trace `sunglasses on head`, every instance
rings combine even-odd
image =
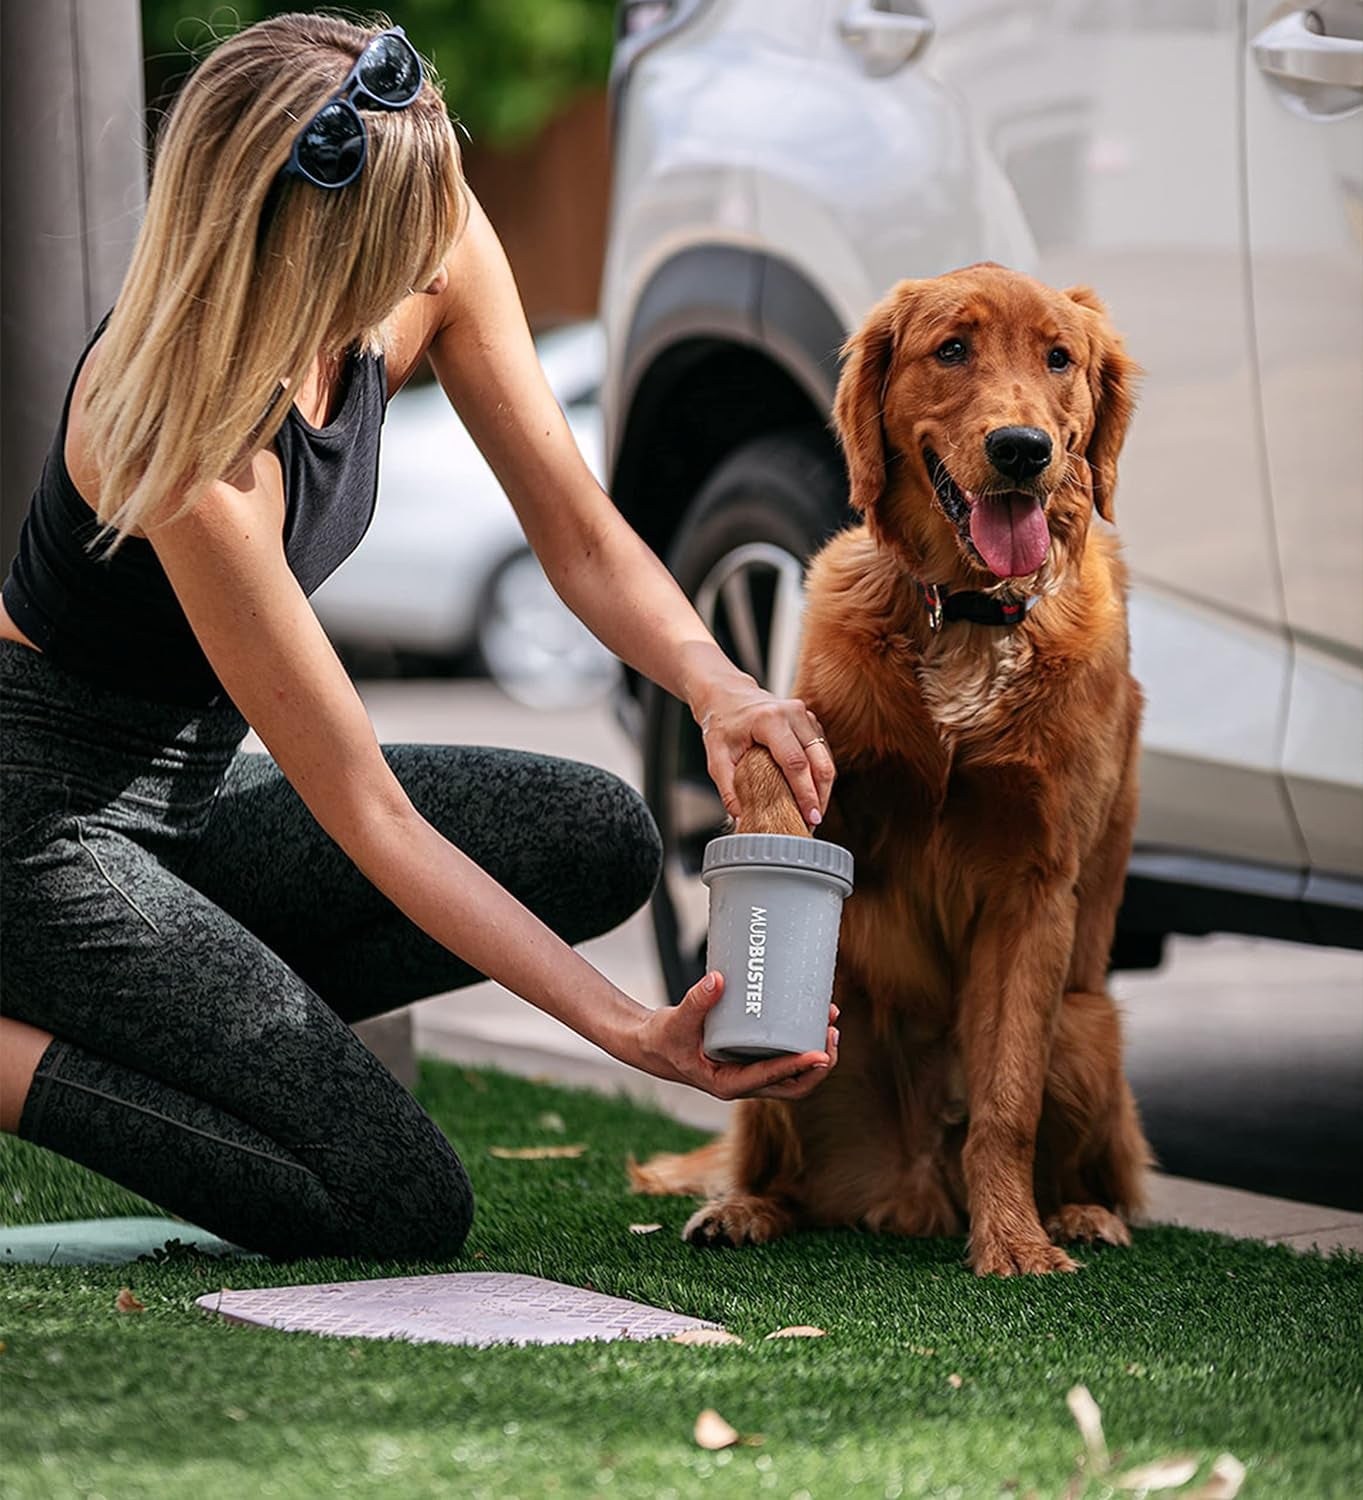
[[[377,35],[364,49],[337,91],[310,119],[295,138],[288,160],[280,171],[280,177],[296,176],[327,190],[344,188],[358,177],[366,162],[368,138],[360,108],[375,108],[393,111],[409,107],[420,94],[424,79],[422,60],[399,26]]]

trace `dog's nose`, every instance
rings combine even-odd
[[[1052,440],[1044,431],[1030,427],[1014,426],[997,429],[987,435],[985,441],[986,455],[997,470],[1009,478],[1017,480],[1029,479],[1043,471],[1051,460]]]

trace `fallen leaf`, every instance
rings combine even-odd
[[[489,1154],[495,1158],[515,1160],[532,1160],[574,1158],[579,1157],[585,1153],[587,1146],[583,1144],[567,1145],[543,1146],[515,1148],[499,1146],[489,1147]]]
[[[694,1429],[694,1438],[698,1445],[709,1450],[718,1450],[732,1446],[739,1441],[739,1434],[716,1410],[707,1408],[698,1415]]]
[[[1068,1392],[1066,1399],[1067,1405],[1080,1431],[1094,1473],[1104,1473],[1109,1466],[1109,1458],[1103,1433],[1100,1409],[1088,1389],[1082,1385],[1077,1385]]]
[[[933,1357],[937,1354],[936,1348],[912,1345],[908,1345],[910,1351],[922,1357]]]
[[[765,1436],[759,1433],[741,1435],[739,1439],[739,1444],[743,1446],[760,1447],[765,1443]]]
[[[145,1306],[132,1292],[129,1288],[124,1287],[119,1290],[115,1302],[115,1310],[120,1313],[139,1313],[145,1310]]]
[[[1207,1481],[1196,1489],[1185,1492],[1185,1500],[1233,1500],[1238,1495],[1247,1473],[1244,1465],[1230,1453],[1222,1453],[1214,1462]]]
[[[547,1111],[538,1116],[537,1123],[540,1128],[558,1133],[562,1133],[567,1129],[564,1120],[557,1112]]]
[[[488,1087],[487,1083],[484,1078],[475,1072],[464,1071],[462,1076],[467,1084],[473,1089],[478,1092],[486,1092]]]
[[[1199,1461],[1195,1456],[1175,1455],[1159,1459],[1108,1478],[1106,1482],[1120,1490],[1156,1491],[1177,1488],[1187,1483],[1197,1472]]]
[[[826,1331],[820,1328],[808,1325],[795,1325],[776,1330],[766,1335],[765,1339],[788,1338],[809,1338],[826,1336]]]
[[[630,1224],[628,1227],[630,1232],[637,1235],[643,1235],[652,1233],[659,1230],[663,1227],[660,1223],[650,1223],[646,1224],[641,1223],[637,1224]]]
[[[953,1372],[947,1376],[947,1383],[954,1389],[960,1389],[963,1384],[963,1379],[959,1374]]]
[[[674,1335],[671,1341],[682,1344],[696,1345],[741,1344],[743,1339],[721,1328],[695,1328],[685,1330]]]
[[[224,1409],[224,1415],[234,1422],[239,1422],[246,1419],[247,1413],[239,1407],[229,1406]]]

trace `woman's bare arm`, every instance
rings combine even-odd
[[[509,266],[491,225],[474,201],[467,229],[448,258],[449,284],[439,301],[429,353],[434,369],[468,429],[500,479],[551,582],[570,607],[614,653],[688,704],[705,730],[712,774],[730,812],[737,814],[732,767],[754,741],[765,744],[782,766],[807,820],[817,822],[833,785],[834,767],[823,743],[817,722],[797,701],[773,699],[721,652],[670,573],[621,516],[588,469],[539,364]]]
[[[765,1090],[786,1098],[808,1091],[820,1074],[789,1082],[792,1074],[828,1060],[822,1053],[739,1069],[712,1064],[701,1053],[698,1019],[712,1001],[700,998],[665,1015],[645,1008],[619,990],[426,821],[412,805],[381,753],[367,714],[286,562],[280,530],[280,505],[276,487],[265,481],[269,461],[262,456],[231,483],[220,483],[187,514],[147,532],[192,628],[224,687],[324,830],[382,892],[420,928],[471,964],[624,1061],[726,1096]]]

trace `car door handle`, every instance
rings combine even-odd
[[[1260,70],[1272,78],[1291,84],[1363,91],[1363,40],[1327,35],[1319,29],[1321,23],[1311,11],[1296,11],[1270,24],[1252,40],[1251,49]]]
[[[865,71],[873,76],[884,76],[895,71],[921,52],[933,36],[934,24],[927,15],[889,8],[897,0],[851,0],[837,22],[839,33],[846,45],[861,57]]]

